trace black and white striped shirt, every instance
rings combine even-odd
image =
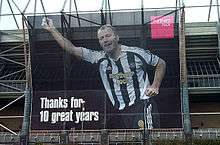
[[[159,58],[158,56],[154,55],[148,51],[137,47],[129,47],[121,44],[121,50],[122,52],[118,60],[114,60],[107,56],[104,51],[96,51],[85,48],[82,48],[83,52],[83,59],[91,63],[99,63],[99,69],[102,81],[104,85],[106,91],[113,105],[120,110],[124,109],[126,106],[130,106],[140,99],[148,99],[149,97],[144,94],[147,86],[150,85],[147,73],[144,68],[148,65],[156,66],[157,62],[158,62]]]

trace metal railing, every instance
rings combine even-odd
[[[143,130],[141,129],[135,129],[137,130],[132,129],[128,129],[126,130],[107,130],[108,132],[107,136],[108,142],[109,144],[126,143],[140,143],[140,145],[143,141]],[[69,130],[67,131],[68,143],[83,144],[101,144],[101,142],[103,135],[100,130]],[[63,143],[64,135],[62,130],[52,131],[44,130],[40,130],[42,131],[31,131],[30,134],[29,139],[29,143],[35,143],[39,142],[48,143]],[[184,140],[185,138],[184,134],[182,129],[154,129],[149,131],[150,135],[150,139],[153,143],[153,141],[168,140]],[[220,138],[220,129],[210,128],[206,128],[208,129],[193,129],[192,138],[193,139],[198,139],[219,140]],[[14,134],[4,132],[0,132],[0,143],[8,144],[19,143],[19,136],[14,135]]]
[[[188,79],[189,91],[192,93],[202,93],[206,92],[207,93],[219,93],[220,91],[220,63],[219,58],[215,57],[217,58],[201,59],[189,60],[188,63]]]

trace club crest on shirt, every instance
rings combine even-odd
[[[121,85],[129,83],[129,80],[131,80],[133,75],[134,75],[134,72],[130,71],[132,72],[127,72],[123,73],[119,72],[121,73],[111,74],[109,76],[110,78],[115,79],[116,82],[120,85]]]

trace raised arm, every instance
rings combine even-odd
[[[166,68],[166,64],[164,60],[160,58],[158,61],[157,66],[156,64],[154,78],[152,85],[147,88],[145,92],[146,94],[146,95],[150,96],[154,96],[158,94],[159,93],[159,89],[163,78],[165,74]]]
[[[71,43],[72,42],[67,39],[68,38],[63,37],[61,33],[57,30],[53,24],[53,23],[52,19],[46,18],[44,17],[42,20],[42,24],[43,28],[47,30],[47,31],[51,33],[54,38],[63,49],[74,55],[78,58],[81,59],[82,57],[82,49],[81,47],[77,47]]]

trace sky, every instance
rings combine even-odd
[[[13,17],[11,10],[7,1],[9,1],[13,11],[16,14],[20,14],[18,8],[23,12],[29,0],[0,0],[1,7],[0,12],[1,12],[0,21],[0,30],[18,29]],[[210,0],[180,0],[181,2],[184,1],[186,7],[185,12],[186,10],[186,23],[193,22],[208,22],[208,16],[209,10]],[[56,12],[60,12],[64,7],[64,11],[69,11],[70,3],[71,2],[72,11],[75,11],[74,0],[47,0],[42,0],[44,8],[47,13]],[[110,0],[110,6],[112,10],[131,9],[140,9],[142,0]],[[103,0],[76,0],[77,6],[78,11],[98,11],[101,9]],[[143,0],[144,8],[155,8],[172,7],[176,7],[176,0]],[[211,10],[210,21],[218,21],[218,14],[217,7],[213,6]],[[34,13],[34,4],[35,0],[31,0],[25,12],[26,16],[30,13]],[[36,13],[44,13],[43,9],[41,5],[41,0],[37,0],[37,6]],[[18,23],[19,28],[21,28],[21,15],[15,15],[16,19]],[[212,0],[212,5],[217,5],[217,0]],[[201,7],[195,7],[187,8],[190,6],[203,6]],[[66,1],[65,8],[64,5],[64,1]]]

